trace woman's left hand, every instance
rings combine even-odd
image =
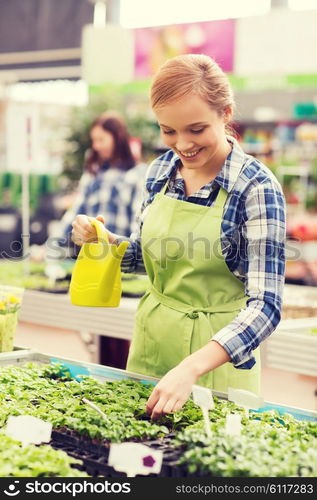
[[[151,414],[151,418],[154,419],[161,415],[180,410],[187,400],[192,390],[192,385],[196,383],[200,376],[222,365],[230,360],[230,358],[226,350],[216,341],[211,340],[204,346],[187,357],[178,365],[167,373],[159,382],[154,389],[147,403],[146,409],[148,414]]]
[[[155,419],[162,415],[180,410],[188,399],[191,393],[193,384],[195,384],[197,377],[189,368],[180,364],[168,372],[159,382],[154,389],[147,403],[146,408],[148,414],[150,414],[152,419]]]

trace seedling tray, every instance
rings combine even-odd
[[[70,445],[64,445],[60,442],[56,443],[54,441],[50,443],[53,448],[64,451],[65,452],[72,457],[82,461],[84,466],[76,465],[72,466],[75,467],[86,472],[91,476],[119,477],[126,477],[126,474],[119,472],[115,470],[110,466],[108,464],[107,458],[103,456],[100,456],[96,453],[80,450]],[[151,476],[155,476],[153,473]]]
[[[54,443],[59,443],[63,446],[70,446],[78,450],[96,455],[108,459],[109,451],[109,444],[98,441],[85,436],[81,436],[74,431],[64,428],[66,429],[56,429],[52,431],[52,439]]]
[[[158,378],[147,376],[119,369],[97,364],[79,361],[68,358],[53,356],[49,354],[40,353],[34,350],[28,349],[21,347],[16,347],[17,350],[7,353],[0,353],[0,366],[8,365],[23,364],[30,362],[49,363],[58,363],[64,366],[69,372],[72,377],[79,380],[82,375],[90,376],[100,381],[129,380],[134,380],[142,383],[156,385]],[[317,417],[317,412],[272,402],[264,402],[264,406],[257,411],[261,413],[268,410],[276,410],[282,415],[286,413],[290,414],[299,420],[307,420],[316,421]],[[228,399],[227,393],[215,391],[212,391],[213,395],[221,399]]]
[[[86,451],[78,448],[69,444],[63,443],[62,441],[53,439],[49,444],[55,449],[61,450],[65,452],[70,456],[79,460],[83,461],[83,466],[77,465],[73,466],[84,471],[91,476],[103,476],[112,477],[125,476],[125,474],[117,472],[113,468],[108,465],[108,457],[98,455],[98,453],[91,451]]]
[[[100,475],[109,477],[126,476],[118,472],[108,465],[109,447],[109,443],[102,444],[101,442],[80,436],[68,429],[57,429],[52,432],[52,438],[50,445],[56,449],[61,449],[73,457],[82,460],[84,465],[84,470],[90,475],[96,476]],[[163,452],[163,464],[160,476],[165,477],[180,477],[181,471],[183,476],[186,471],[183,467],[177,466],[176,463],[181,455],[182,450],[172,448],[173,435],[171,434],[161,439],[153,440],[145,440],[141,443],[149,447]],[[83,470],[83,468],[79,466],[79,470]]]
[[[0,354],[0,366],[19,364],[24,364],[28,362],[51,363],[61,363],[69,372],[72,377],[80,380],[80,375],[85,375],[90,376],[100,381],[129,380],[134,380],[142,383],[156,385],[158,378],[147,376],[119,369],[97,364],[79,361],[68,358],[58,357],[48,354],[40,353],[34,350],[28,349],[21,347],[16,347],[16,351]],[[317,412],[315,411],[288,406],[273,402],[264,402],[264,406],[256,411],[261,412],[269,410],[276,410],[282,415],[286,413],[290,414],[299,420],[307,420],[316,421],[317,417]],[[212,391],[213,395],[222,399],[228,400],[228,393]]]
[[[81,375],[88,375],[100,381],[133,380],[143,383],[156,385],[157,379],[113,368],[95,364],[82,362],[66,358],[52,356],[29,350],[17,350],[10,353],[3,353],[0,357],[0,366],[7,365],[20,365],[30,362],[48,363],[57,362],[64,366],[70,373],[72,377],[80,380]],[[100,476],[117,477],[122,475],[113,470],[108,464],[109,447],[107,443],[82,436],[67,428],[61,428],[53,430],[51,445],[55,448],[62,449],[74,457],[82,460],[87,473],[94,476]],[[142,441],[142,443],[154,449],[159,449],[163,451],[163,464],[160,476],[167,477],[186,477],[191,475],[184,466],[178,466],[177,462],[182,453],[182,449],[173,447],[173,435],[169,435],[164,438]],[[317,412],[284,406],[266,402],[259,412],[272,409],[277,410],[280,414],[289,413],[298,419],[316,421]],[[217,398],[227,399],[227,394],[212,391]]]

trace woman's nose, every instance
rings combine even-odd
[[[176,143],[176,147],[179,151],[184,152],[189,152],[193,149],[193,145],[194,145],[192,141],[180,140],[179,139]]]

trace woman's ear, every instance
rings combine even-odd
[[[224,110],[224,111],[223,115],[225,124],[227,124],[232,120],[233,114],[233,110],[232,106],[227,106]]]

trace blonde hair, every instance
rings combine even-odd
[[[165,62],[154,77],[151,88],[151,106],[154,111],[177,99],[181,98],[190,94],[194,94],[200,97],[221,115],[229,107],[234,108],[234,99],[232,90],[227,77],[217,63],[210,57],[206,55],[196,54],[187,54],[174,57]]]

